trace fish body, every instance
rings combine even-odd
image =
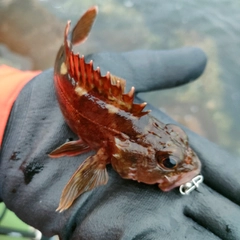
[[[134,180],[148,184],[157,184],[161,190],[167,191],[189,181],[200,172],[201,164],[197,156],[189,145],[187,136],[181,128],[175,125],[162,123],[150,115],[149,111],[143,111],[147,103],[134,104],[134,86],[128,93],[124,93],[126,81],[109,73],[102,77],[99,67],[94,69],[92,61],[86,63],[84,57],[74,53],[71,45],[83,42],[89,33],[97,12],[97,7],[92,7],[83,15],[71,32],[69,21],[66,27],[64,37],[64,42],[57,55],[54,70],[54,81],[58,102],[66,122],[75,134],[79,135],[79,140],[67,142],[50,153],[50,157],[73,156],[92,150],[97,150],[96,154],[87,158],[79,167],[68,182],[63,191],[58,209],[60,211],[68,209],[79,195],[96,187],[107,183],[108,177],[106,166],[109,162],[122,178]]]

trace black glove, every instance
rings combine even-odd
[[[64,157],[56,159],[49,158],[47,154],[66,140],[70,138],[77,139],[64,121],[56,99],[53,84],[53,70],[48,70],[39,75],[27,84],[20,94],[13,107],[6,130],[1,151],[0,184],[0,196],[10,210],[15,212],[22,220],[38,229],[48,236],[59,234],[61,239],[187,239],[240,239],[240,206],[240,161],[222,150],[212,143],[186,129],[192,148],[196,151],[202,162],[203,166],[202,171],[205,181],[197,191],[193,191],[189,196],[182,196],[177,189],[167,192],[161,192],[156,185],[148,185],[121,178],[112,168],[108,166],[109,181],[107,185],[99,187],[80,196],[69,209],[61,213],[55,211],[59,203],[61,192],[71,176],[78,167],[92,152],[74,157]],[[103,74],[108,70],[113,74],[126,79],[128,91],[130,86],[135,86],[137,91],[146,91],[166,88],[184,84],[198,77],[204,69],[207,59],[201,50],[193,48],[186,48],[172,51],[140,51],[118,54],[106,53],[89,55],[86,60],[93,59],[96,65],[100,66]],[[148,105],[153,110],[152,114],[160,120],[166,123],[175,122],[163,113]]]

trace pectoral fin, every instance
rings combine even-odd
[[[91,150],[89,146],[80,139],[81,140],[74,141],[70,141],[65,143],[51,152],[49,155],[49,157],[54,158],[56,158],[64,156],[75,156],[80,154]]]
[[[70,207],[76,198],[84,192],[88,191],[98,186],[106,184],[108,180],[108,174],[106,169],[106,165],[108,162],[108,156],[104,149],[99,149],[96,155],[88,157],[80,166],[75,172],[65,187],[62,193],[59,205],[56,211],[62,212]]]

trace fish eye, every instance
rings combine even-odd
[[[155,157],[156,157],[156,161],[157,161],[159,165],[166,169],[171,169],[175,168],[178,164],[179,160],[178,157],[174,156],[169,153],[161,151],[157,151]]]
[[[167,156],[169,157],[164,158],[161,163],[164,167],[170,169],[174,168],[177,164],[177,161],[171,156]]]

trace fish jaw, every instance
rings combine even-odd
[[[192,165],[191,170],[184,172],[176,174],[177,175],[173,174],[166,175],[158,181],[158,186],[162,191],[166,192],[172,190],[172,189],[180,186],[181,185],[191,181],[192,179],[200,173],[201,169],[201,163],[198,157],[194,154],[194,156],[192,160]]]

